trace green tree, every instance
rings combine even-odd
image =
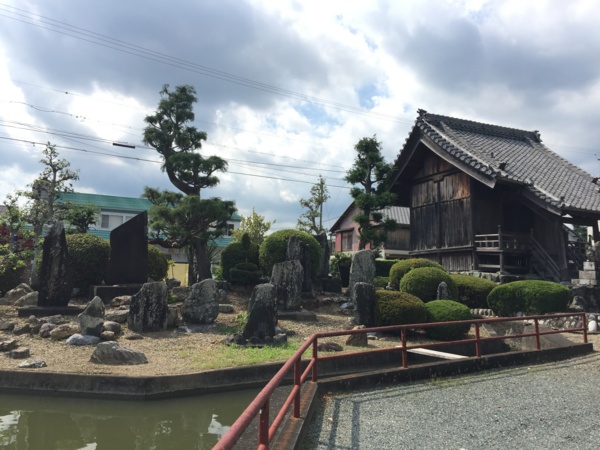
[[[319,176],[318,182],[312,186],[310,191],[311,195],[309,199],[300,199],[300,205],[306,210],[300,217],[297,222],[297,229],[314,234],[321,234],[327,231],[323,226],[322,217],[323,219],[323,204],[330,198],[326,184],[326,180],[320,175]]]
[[[353,219],[358,225],[358,230],[360,238],[359,248],[364,249],[369,242],[372,247],[376,247],[386,240],[387,233],[397,229],[397,223],[392,219],[384,218],[382,212],[383,208],[394,205],[395,195],[388,191],[388,182],[393,170],[393,165],[385,162],[381,152],[381,143],[374,137],[360,139],[354,148],[356,152],[354,163],[345,178],[347,182],[353,185],[350,192],[359,213],[355,215]]]
[[[194,121],[193,105],[197,100],[193,86],[178,86],[172,91],[165,84],[160,92],[161,97],[155,114],[146,117],[144,121],[148,124],[144,130],[143,142],[153,147],[163,158],[162,170],[166,172],[172,184],[186,196],[171,192],[160,192],[156,189],[146,188],[145,196],[155,205],[150,212],[151,216],[151,227],[156,227],[168,233],[164,243],[171,242],[187,246],[189,269],[188,276],[190,284],[211,277],[211,259],[208,254],[209,241],[225,233],[227,221],[235,210],[235,203],[216,198],[208,199],[201,199],[201,189],[217,186],[219,180],[215,173],[227,171],[227,162],[218,156],[203,157],[198,151],[207,137],[206,133],[188,124]]]
[[[242,242],[242,238],[245,233],[250,238],[250,242],[259,246],[264,241],[265,235],[269,230],[270,228],[275,222],[266,221],[264,216],[257,214],[253,206],[253,209],[251,215],[241,218],[239,229],[233,230],[232,235],[236,242]]]
[[[57,205],[57,217],[61,220],[67,222],[69,233],[86,233],[92,225],[96,224],[101,208],[95,205],[88,204],[86,205],[79,205],[69,202],[65,202]]]

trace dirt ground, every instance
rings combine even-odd
[[[136,366],[117,366],[101,365],[90,362],[93,347],[68,345],[63,341],[57,341],[29,335],[14,336],[9,332],[0,332],[0,338],[14,337],[21,347],[29,347],[31,355],[29,359],[43,359],[48,366],[41,369],[18,369],[17,365],[23,361],[12,359],[0,354],[0,370],[29,370],[84,374],[107,374],[135,376],[173,375],[198,372],[197,360],[210,350],[212,355],[217,355],[224,348],[221,342],[227,335],[227,331],[235,327],[238,314],[245,310],[251,293],[240,289],[229,293],[227,301],[233,305],[234,313],[220,313],[213,327],[209,327],[206,331],[195,333],[185,333],[171,329],[164,332],[148,333],[138,333],[144,338],[140,340],[131,340],[125,339],[135,333],[130,332],[125,325],[118,341],[121,346],[144,353],[150,363]],[[351,329],[351,315],[342,312],[339,307],[340,303],[335,297],[321,295],[316,298],[318,307],[312,310],[317,316],[317,322],[301,322],[289,320],[280,320],[279,324],[285,331],[289,331],[301,340],[317,332]],[[28,318],[18,318],[16,306],[0,306],[0,322],[7,320],[16,320],[24,323]],[[371,348],[398,345],[398,339],[392,335],[368,342]],[[589,335],[589,341],[593,343],[596,350],[600,348],[600,335]],[[581,334],[566,334],[568,338],[578,343],[583,342]],[[328,339],[343,345],[346,337]]]

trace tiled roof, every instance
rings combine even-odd
[[[406,207],[399,207],[395,206],[393,207],[386,207],[382,212],[384,218],[389,218],[394,220],[400,225],[410,225],[410,209]]]
[[[436,144],[457,167],[470,169],[472,173],[491,180],[517,183],[524,185],[524,194],[535,200],[541,201],[564,212],[570,210],[600,212],[600,193],[590,174],[570,163],[543,145],[538,131],[527,131],[432,114],[420,111],[415,127]],[[402,151],[398,158],[402,158]]]

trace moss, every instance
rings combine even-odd
[[[557,283],[538,280],[523,280],[497,286],[491,291],[487,298],[487,304],[495,313],[501,316],[507,316],[519,312],[523,312],[527,314],[544,314],[552,312],[561,312],[565,311],[570,300],[571,296],[570,292],[568,288]]]
[[[441,265],[433,261],[423,258],[412,258],[410,259],[402,260],[395,263],[390,269],[389,273],[390,281],[390,285],[392,289],[398,290],[400,281],[405,274],[416,268],[429,267],[434,267],[441,270],[445,270]]]
[[[452,300],[457,298],[458,292],[454,281],[450,275],[443,270],[433,267],[414,268],[402,278],[400,282],[400,290],[416,296],[425,302],[436,300],[438,287],[441,282],[447,283],[449,293],[451,298],[447,300]]]
[[[427,322],[428,315],[424,303],[418,298],[405,292],[378,290],[376,292],[376,300],[375,319],[378,326],[383,326],[398,325]]]
[[[265,241],[260,245],[259,252],[259,259],[260,267],[265,275],[270,276],[272,272],[273,264],[283,262],[286,260],[287,247],[289,238],[294,236],[304,243],[309,245],[311,260],[311,274],[313,279],[316,279],[320,271],[322,251],[320,245],[316,239],[308,233],[292,229],[286,229],[277,231],[266,237]]]
[[[457,287],[458,294],[457,301],[471,308],[487,308],[487,298],[489,294],[497,285],[497,284],[489,280],[466,275],[452,274],[451,276]]]
[[[429,322],[445,322],[467,320],[472,318],[469,308],[463,304],[450,300],[435,300],[425,304],[426,309],[429,317]],[[464,324],[460,325],[452,325],[426,328],[427,335],[434,339],[447,341],[460,339],[466,335],[470,328],[470,324]]]

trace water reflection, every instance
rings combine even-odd
[[[0,393],[0,448],[14,450],[58,449],[63,450],[109,450],[126,449],[130,450],[165,449],[211,449],[256,395],[258,391],[244,391],[233,393],[203,396],[180,399],[145,402],[134,402],[5,395]]]

